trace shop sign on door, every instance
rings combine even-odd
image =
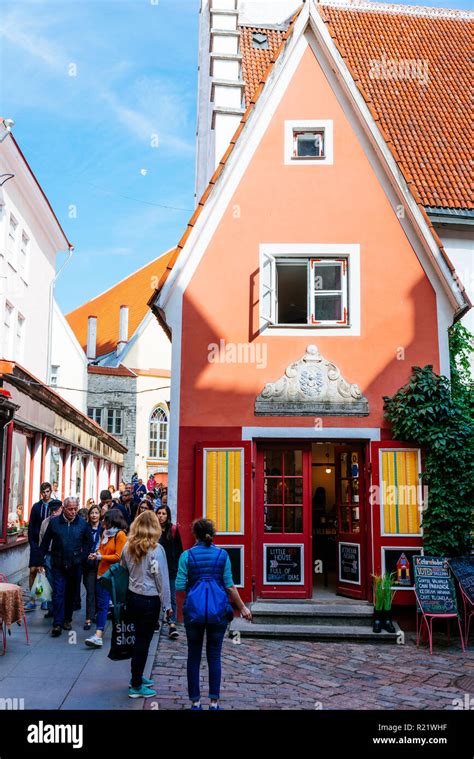
[[[280,545],[270,544],[264,544],[263,548],[264,552],[264,583],[275,585],[281,584],[286,585],[290,584],[299,585],[304,585],[304,544],[284,544]]]

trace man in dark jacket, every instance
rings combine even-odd
[[[132,491],[130,487],[126,487],[117,503],[113,508],[117,508],[122,514],[129,528],[135,516],[137,508],[133,502],[133,496]]]
[[[39,536],[42,522],[49,516],[49,507],[52,497],[52,488],[50,482],[43,482],[40,487],[40,493],[41,499],[31,507],[30,517],[28,527],[28,539],[30,547],[29,572],[29,585],[30,591],[42,560],[42,555],[39,549]],[[36,605],[35,601],[30,601],[25,608],[28,611],[35,609]],[[47,608],[46,602],[43,608]]]
[[[61,629],[72,630],[72,622],[74,599],[81,576],[82,563],[89,555],[92,547],[91,532],[85,520],[78,516],[79,503],[77,498],[69,497],[64,501],[62,514],[50,521],[40,545],[40,549],[43,557],[51,544],[51,555],[53,586],[53,620],[52,637],[58,637],[61,633]]]

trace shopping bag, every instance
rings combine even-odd
[[[48,602],[52,601],[52,589],[50,584],[44,572],[38,572],[33,583],[30,593],[32,598],[41,602]]]
[[[111,647],[108,656],[111,660],[125,660],[131,658],[133,649],[135,642],[135,628],[133,623],[130,618],[125,605],[120,605],[118,613],[114,613],[112,621],[112,630]]]

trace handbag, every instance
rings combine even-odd
[[[111,646],[108,654],[108,658],[115,661],[120,661],[132,658],[133,649],[135,642],[135,627],[129,616],[126,606],[122,605],[118,609],[118,613],[114,615],[112,626]]]
[[[115,563],[100,577],[98,578],[98,582],[108,591],[112,599],[114,610],[114,619],[119,619],[120,615],[120,607],[125,603],[129,584],[129,573],[128,569],[119,563]]]

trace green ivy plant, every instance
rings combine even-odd
[[[469,358],[472,351],[473,337],[465,327],[458,323],[450,329],[451,382],[444,376],[435,374],[432,366],[414,367],[410,381],[391,397],[384,397],[386,416],[392,424],[394,438],[402,441],[413,442],[423,447],[425,455],[425,469],[422,479],[428,487],[428,508],[423,512],[424,548],[427,554],[450,557],[466,554],[470,548],[473,523],[474,479],[474,386],[471,378]]]

